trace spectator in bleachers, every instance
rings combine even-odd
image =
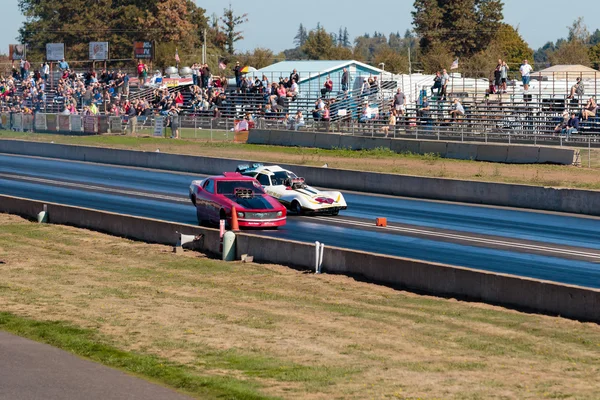
[[[502,93],[507,93],[507,86],[508,74],[509,68],[506,62],[507,61],[502,61],[501,72],[501,89]]]
[[[61,72],[63,72],[69,69],[69,64],[64,60],[66,59],[62,59],[58,64],[58,68],[59,68]]]
[[[343,92],[347,92],[349,88],[349,74],[347,69],[345,68],[343,68],[343,70],[341,80],[341,84],[342,90]]]
[[[312,111],[312,115],[314,120],[316,121],[320,121],[323,117],[324,110],[325,108],[325,104],[322,99],[323,98],[320,98],[315,101],[315,107]]]
[[[381,130],[385,133],[385,137],[388,137],[389,133],[390,130],[395,131],[397,119],[396,118],[397,113],[395,109],[390,112],[390,113],[388,121],[388,124],[383,126]]]
[[[293,79],[290,87],[286,94],[287,97],[292,99],[293,100],[298,96],[299,92],[299,86],[296,80],[294,79]]]
[[[147,74],[148,73],[147,66],[141,61],[143,60],[138,60],[137,70],[139,82],[139,86],[141,87],[145,86],[146,82]]]
[[[421,104],[417,109],[417,117],[424,118],[428,116],[429,114],[430,109],[430,105],[426,96],[425,95],[422,99],[422,103]]]
[[[533,70],[527,59],[525,59],[519,70],[522,77],[522,79],[523,87],[525,91],[529,90],[529,85],[531,77],[530,75]]]
[[[574,112],[572,114],[571,112],[571,117],[568,121],[567,123],[567,127],[562,130],[562,133],[566,134],[567,139],[567,141],[570,136],[570,135],[578,132],[580,126],[580,122],[579,119]]]
[[[289,77],[289,81],[290,89],[293,82],[299,83],[298,82],[300,81],[300,77],[296,69],[294,69],[290,75]]]
[[[305,125],[305,122],[304,117],[302,113],[302,111],[297,111],[296,115],[294,119],[294,130],[297,131],[302,127],[306,126]]]
[[[562,114],[562,119],[556,126],[553,133],[557,134],[563,131],[563,129],[567,129],[568,123],[570,116],[569,112],[565,109]]]
[[[493,74],[494,78],[494,84],[497,92],[501,91],[501,79],[502,71],[501,73],[502,67],[502,61],[500,58],[497,65],[494,70]]]
[[[406,98],[404,94],[401,89],[402,88],[398,88],[393,100],[393,108],[397,115],[404,115],[405,111]]]
[[[573,99],[576,94],[579,98],[580,97],[584,95],[584,85],[580,76],[576,78],[576,83],[571,87],[569,96],[567,96],[567,99]]]
[[[582,112],[582,118],[585,122],[588,118],[596,116],[597,104],[596,104],[594,96],[591,96],[588,100]]]
[[[241,81],[242,75],[241,71],[242,67],[240,65],[239,61],[236,61],[236,65],[233,70],[236,81],[236,85],[239,89],[241,86]]]
[[[333,82],[330,77],[331,76],[327,76],[324,86],[321,90],[321,96],[323,97],[327,97],[333,90]]]
[[[453,120],[455,120],[461,118],[465,115],[465,111],[463,106],[460,102],[458,98],[454,98],[453,101],[452,109],[450,111],[451,116]]]
[[[441,89],[439,95],[441,96],[441,100],[444,101],[446,100],[447,92],[447,86],[449,82],[450,78],[448,74],[446,69],[443,69],[441,75]]]

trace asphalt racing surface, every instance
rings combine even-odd
[[[396,256],[406,257],[600,289],[600,218],[441,202],[344,192],[349,208],[336,217],[290,215],[286,226],[276,231],[253,231],[257,234],[307,242],[321,241],[328,245]],[[195,210],[187,196],[190,182],[203,176],[105,165],[0,154],[0,193],[15,196],[190,224],[197,224]],[[376,228],[374,223],[375,217],[387,217],[388,228]]]
[[[81,359],[67,352],[36,342],[0,332],[0,399],[21,400],[124,400],[183,400],[190,399],[171,390],[128,375],[120,371],[109,368],[93,362]]]

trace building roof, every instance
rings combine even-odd
[[[555,65],[537,72],[539,74],[557,79],[573,78],[580,76],[589,79],[600,78],[600,71],[594,69],[583,65],[578,65],[575,64],[571,65]],[[534,76],[537,73],[533,73]]]
[[[373,74],[379,74],[385,71],[355,60],[290,60],[276,63],[264,68],[257,70],[256,73],[281,73],[282,76],[287,77],[295,68],[300,75],[300,82],[314,76],[322,75],[338,69],[352,65],[356,65],[368,70],[372,71]]]

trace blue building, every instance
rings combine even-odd
[[[341,91],[341,80],[344,67],[348,70],[350,80],[348,89],[352,90],[360,87],[364,78],[372,76],[376,76],[381,79],[382,74],[391,75],[382,70],[358,61],[352,60],[299,60],[297,61],[283,61],[261,69],[248,73],[247,76],[252,77],[261,77],[265,75],[271,83],[274,82],[278,83],[281,78],[289,77],[295,68],[300,77],[299,83],[300,97],[310,99],[318,97],[321,95],[320,91],[323,87],[328,76],[333,80],[333,93],[335,94]]]

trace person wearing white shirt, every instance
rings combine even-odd
[[[530,75],[533,70],[533,68],[528,64],[528,60],[524,60],[522,65],[520,67],[520,73],[521,73],[524,90],[527,91],[529,88],[530,79]]]

